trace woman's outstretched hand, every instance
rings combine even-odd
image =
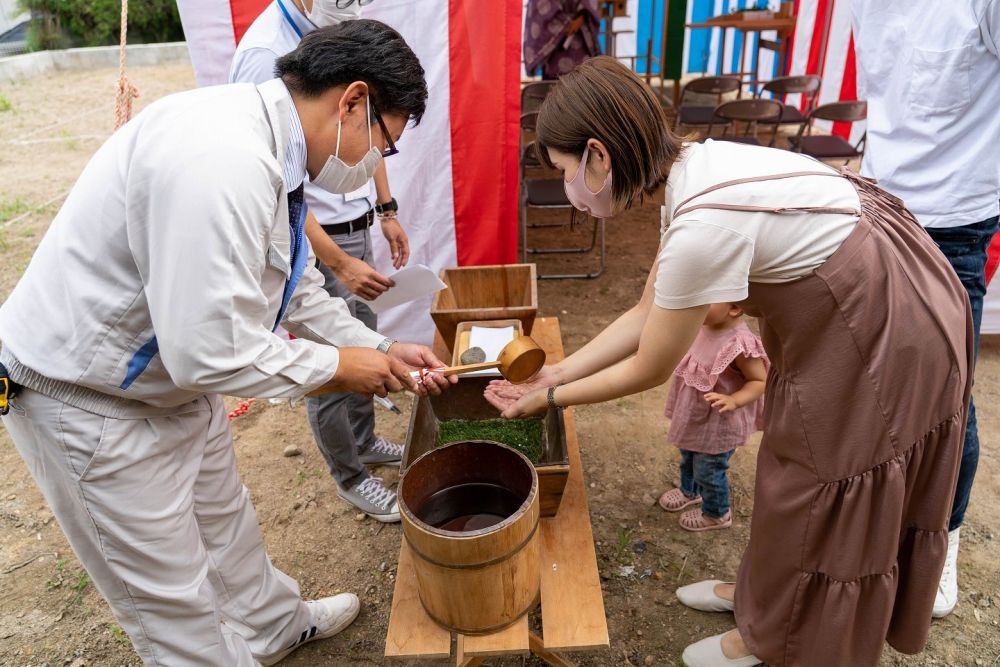
[[[547,389],[537,389],[526,394],[511,404],[507,408],[502,410],[501,417],[508,419],[516,419],[529,417],[544,413],[548,409]]]
[[[512,418],[534,414],[534,412],[522,412],[523,409],[529,407],[526,403],[521,405],[516,414],[508,412],[525,397],[539,390],[545,390],[559,383],[558,373],[553,366],[544,366],[532,379],[525,383],[515,385],[505,380],[494,380],[486,388],[484,395],[488,402],[499,410],[504,418]],[[539,411],[544,410],[546,402],[544,401]],[[540,391],[542,398],[546,398],[544,391]]]

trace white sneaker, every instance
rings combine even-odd
[[[726,657],[722,649],[722,633],[699,641],[686,647],[682,655],[682,661],[686,667],[754,667],[763,663],[753,655],[733,659]]]
[[[715,593],[715,586],[726,583],[719,580],[708,580],[682,587],[676,590],[676,596],[681,603],[693,609],[709,612],[725,612],[734,610],[734,603],[719,596]]]
[[[949,532],[948,539],[948,549],[944,568],[940,579],[932,613],[932,618],[942,618],[950,614],[957,605],[958,597],[957,572],[957,561],[961,527]]]
[[[343,593],[338,595],[306,602],[311,612],[311,623],[309,627],[304,629],[298,639],[288,648],[278,653],[258,660],[261,665],[268,667],[281,661],[294,650],[311,641],[329,638],[339,633],[351,624],[359,614],[360,604],[358,597],[350,593]]]

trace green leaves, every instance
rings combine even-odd
[[[488,420],[449,420],[440,423],[439,440],[440,445],[455,442],[473,440],[486,440],[496,442],[510,446],[524,454],[534,465],[540,462],[543,452],[542,435],[543,423],[542,419],[520,419],[516,420],[498,419]]]

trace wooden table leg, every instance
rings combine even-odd
[[[741,42],[739,54],[739,58],[737,70],[737,74],[740,80],[740,86],[738,90],[737,99],[742,99],[744,74],[743,70],[748,32],[740,30],[736,32],[741,36]]]
[[[479,657],[474,657],[466,656],[465,651],[465,638],[460,633],[457,637],[457,642],[455,658],[455,663],[456,667],[477,667],[485,662],[485,658]]]
[[[576,664],[566,659],[558,653],[546,650],[541,637],[534,633],[529,633],[529,642],[531,653],[538,657],[546,663],[555,667],[576,667]]]

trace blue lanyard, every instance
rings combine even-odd
[[[288,10],[283,3],[282,0],[276,0],[276,2],[288,23],[294,30],[300,40],[302,39],[304,35],[293,19]]]

